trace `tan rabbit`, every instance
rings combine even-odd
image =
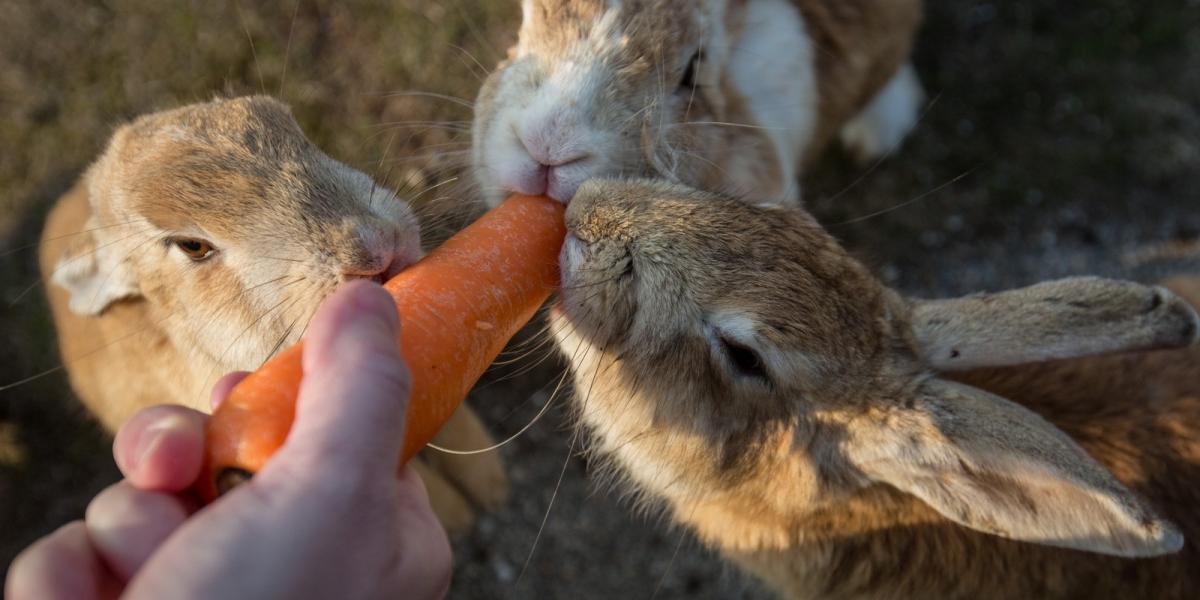
[[[744,194],[761,200],[792,201],[799,199],[798,173],[835,135],[864,160],[894,150],[914,125],[924,96],[913,69],[906,63],[921,16],[921,0],[523,0],[519,39],[502,65],[485,81],[476,104],[473,153],[475,176],[485,196],[493,205],[510,192],[547,195],[567,202],[585,179],[600,176],[658,176],[709,190]]]
[[[329,158],[308,141],[285,105],[264,96],[215,101],[148,115],[117,129],[103,155],[52,210],[43,233],[39,257],[58,333],[60,350],[73,387],[86,406],[112,431],[140,408],[169,401],[207,412],[211,385],[227,371],[254,369],[277,350],[298,341],[321,300],[347,278],[386,278],[421,257],[419,223],[407,204],[363,174]],[[498,456],[448,457],[429,453],[427,463],[417,465],[446,528],[460,531],[473,521],[472,504],[493,507],[507,496],[506,478]],[[471,410],[463,408],[441,434],[440,441],[451,447],[485,447],[491,439]]]
[[[568,208],[562,291],[551,313],[555,339],[573,366],[578,417],[618,483],[688,527],[729,559],[789,598],[1200,598],[1200,349],[1148,352],[1196,343],[1199,321],[1189,305],[1164,288],[1089,277],[1053,281],[1015,290],[948,300],[910,300],[883,286],[801,210],[755,206],[664,183],[599,181],[585,183]],[[1008,367],[963,375],[966,384],[938,375],[977,367]],[[1074,360],[1065,359],[1124,350],[1148,351]]]

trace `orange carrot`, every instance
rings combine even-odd
[[[543,197],[513,196],[384,285],[395,299],[403,327],[399,342],[412,372],[413,388],[402,460],[406,462],[435,435],[490,364],[519,329],[530,320],[559,282],[557,256],[565,236],[562,204]],[[207,427],[207,456],[198,491],[207,502],[261,468],[285,440],[294,416],[294,407],[302,374],[302,343],[284,351],[239,383],[213,414]]]

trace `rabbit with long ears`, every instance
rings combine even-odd
[[[657,176],[710,190],[744,194],[759,200],[790,202],[800,199],[798,176],[804,165],[837,136],[861,159],[879,156],[896,148],[914,125],[924,95],[912,68],[906,63],[921,16],[921,0],[544,0],[524,0],[519,39],[507,58],[485,81],[476,104],[473,151],[474,174],[486,200],[495,205],[509,193],[546,194],[566,203],[585,179],[600,176]]]
[[[1173,348],[1195,344],[1200,326],[1195,309],[1164,288],[1084,276],[951,300],[910,300],[883,286],[804,211],[754,205],[661,182],[593,180],[581,188],[566,212],[570,234],[561,256],[564,286],[552,312],[552,330],[574,373],[577,416],[616,482],[685,525],[725,556],[791,598],[896,597],[960,598],[1127,597],[1196,597],[1200,590],[1195,539],[1200,533],[1200,349],[1067,360],[1096,353]],[[1004,396],[950,378],[960,369],[1017,365],[1034,360],[1033,378],[1019,379],[1024,367],[973,375]],[[1074,387],[1097,395],[1063,394]]]
[[[265,96],[211,101],[145,116],[117,129],[103,155],[59,202],[47,219],[39,251],[64,363],[76,393],[107,429],[114,430],[140,408],[169,401],[208,412],[208,393],[216,379],[228,371],[254,369],[276,351],[298,341],[317,306],[341,282],[355,278],[384,279],[421,257],[418,222],[409,205],[362,173],[329,158],[306,138],[286,106]],[[449,530],[463,530],[473,519],[473,504],[493,506],[505,498],[507,486],[502,464],[494,453],[462,458],[431,454],[418,464],[438,513]],[[440,441],[452,447],[487,447],[492,439],[465,404],[443,431]]]

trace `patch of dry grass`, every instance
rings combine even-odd
[[[289,101],[306,132],[330,155],[367,171],[378,179],[419,189],[451,176],[469,141],[470,106],[480,79],[497,61],[515,31],[518,3],[493,0],[456,0],[445,2],[364,0],[291,2],[114,0],[106,2],[6,2],[0,9],[0,148],[0,241],[7,237],[41,184],[65,172],[78,169],[95,157],[115,124],[143,113],[212,97],[267,92]],[[446,95],[448,100],[413,92]]]

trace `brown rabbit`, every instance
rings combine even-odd
[[[921,18],[921,0],[524,0],[519,38],[508,57],[484,83],[476,104],[473,157],[476,179],[488,201],[496,204],[508,193],[546,194],[566,203],[585,179],[600,176],[660,176],[704,189],[748,194],[762,200],[791,201],[799,199],[798,174],[836,135],[861,159],[879,156],[896,148],[915,124],[924,93],[907,59]]]
[[[47,219],[40,248],[40,262],[58,332],[60,350],[74,390],[107,429],[114,430],[138,409],[167,401],[209,411],[208,393],[216,379],[228,371],[253,369],[279,349],[298,341],[317,306],[339,283],[352,278],[385,279],[420,257],[420,231],[410,207],[364,174],[331,159],[308,141],[285,105],[264,96],[210,102],[144,116],[116,131],[103,155],[58,203]],[[508,489],[502,463],[495,454],[456,458],[427,452],[424,462],[414,462],[425,480],[436,511],[449,530],[462,530],[473,520],[472,504],[492,507],[505,499]],[[471,411],[463,407],[440,434],[439,441],[453,448],[490,446],[490,437]]]
[[[1200,438],[1200,349],[1149,352],[1196,343],[1199,318],[1189,305],[1164,288],[1089,277],[1053,281],[1015,290],[948,300],[910,300],[881,285],[804,211],[762,207],[658,182],[593,181],[583,186],[567,210],[569,238],[562,254],[563,288],[552,314],[554,335],[574,370],[578,415],[612,474],[652,506],[659,506],[731,560],[789,598],[1195,598],[1200,595]],[[960,375],[963,383],[939,375],[978,367],[1005,367]],[[1068,361],[1074,357],[1126,350],[1144,351]]]

